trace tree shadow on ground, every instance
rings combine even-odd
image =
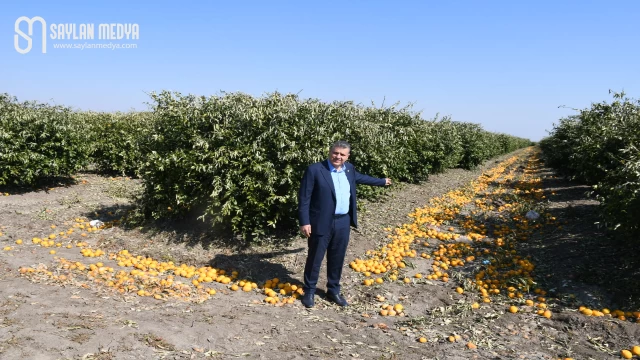
[[[549,195],[547,213],[556,218],[559,222],[533,234],[528,241],[519,243],[518,252],[525,256],[530,255],[536,265],[537,280],[544,288],[553,290],[556,296],[563,298],[577,306],[583,305],[597,309],[607,308],[634,309],[640,305],[640,292],[637,288],[637,279],[640,274],[640,260],[633,254],[637,253],[632,243],[616,238],[598,224],[599,203],[586,195],[592,189],[587,185],[570,181],[565,178],[556,177],[544,179],[543,188],[553,191],[556,195]]]
[[[0,185],[0,194],[8,193],[10,195],[22,195],[33,192],[43,192],[48,193],[51,188],[65,187],[65,188],[80,184],[77,178],[87,175],[96,175],[105,178],[125,176],[134,179],[138,178],[133,174],[123,174],[122,172],[112,171],[97,170],[94,165],[89,165],[89,167],[78,171],[70,175],[50,176],[42,176],[33,181],[33,185],[16,185],[14,184]]]
[[[82,216],[90,220],[98,220],[104,223],[110,223],[115,222],[114,226],[120,226],[120,219],[133,209],[133,206],[129,205],[119,205],[104,206],[100,206],[94,210],[81,212],[81,216]]]
[[[599,202],[590,195],[592,188],[585,184],[570,180],[565,177],[555,176],[551,170],[541,166],[537,169],[544,180],[541,185],[545,192],[545,199],[531,203],[536,209],[541,203],[547,216],[558,220],[548,224],[545,217],[530,221],[530,225],[541,224],[542,228],[532,231],[525,241],[518,241],[515,249],[518,255],[524,258],[530,256],[535,268],[532,274],[536,286],[546,290],[553,296],[563,300],[563,304],[574,309],[582,305],[595,309],[608,309],[634,310],[640,308],[640,290],[637,286],[637,279],[640,275],[640,260],[637,256],[637,245],[614,236],[599,224]],[[477,221],[486,224],[490,236],[497,226],[511,222],[509,218],[499,217],[497,211],[486,215],[469,215]],[[469,276],[487,268],[493,255],[483,254],[466,268],[458,271]],[[486,243],[462,239],[461,241],[468,243],[475,253],[487,246],[492,248],[492,242]],[[500,206],[506,202],[501,198],[506,194],[499,194],[486,200],[494,206]],[[519,208],[517,212],[521,217],[530,209],[526,208]],[[516,182],[502,186],[515,187]]]
[[[79,184],[74,177],[59,176],[54,177],[49,177],[37,180],[33,185],[16,185],[12,184],[4,185],[0,185],[0,195],[6,194],[13,195],[22,195],[33,192],[42,192],[49,193],[49,189],[60,187],[68,187]]]
[[[122,223],[118,221],[115,225],[126,231],[136,229],[145,235],[175,244],[184,244],[189,247],[201,246],[205,249],[215,248],[222,249],[229,249],[235,251],[243,251],[256,246],[283,247],[289,246],[295,241],[298,234],[298,226],[286,226],[282,225],[275,229],[265,236],[258,239],[246,239],[236,234],[225,224],[212,225],[208,220],[199,219],[200,214],[204,213],[204,206],[195,208],[179,219],[163,219],[157,220],[145,219],[137,214],[138,205],[102,206],[95,211],[100,215],[96,215],[93,211],[83,214],[88,218],[93,219],[97,218],[104,222],[123,219]]]
[[[178,244],[184,244],[188,247],[200,245],[205,249],[213,247],[222,252],[209,261],[207,265],[216,268],[223,269],[229,273],[233,271],[238,271],[238,280],[245,279],[259,283],[263,283],[267,280],[277,277],[283,284],[287,282],[301,286],[302,278],[294,278],[294,270],[304,266],[305,257],[297,255],[306,251],[306,247],[288,248],[295,240],[294,236],[284,239],[288,241],[270,243],[266,246],[257,247],[248,245],[228,232],[217,232],[207,224],[194,218],[184,220],[145,222],[143,229],[116,222],[123,216],[133,209],[133,205],[115,205],[102,207],[94,211],[87,211],[82,215],[91,220],[99,220],[106,223],[116,220],[115,226],[126,231],[135,229],[146,236],[152,237],[156,241]],[[177,262],[186,261],[177,254],[168,253],[163,261],[171,260]],[[126,245],[126,240],[118,239],[112,244],[119,248]],[[148,256],[161,256],[149,253]]]
[[[209,262],[209,266],[231,271],[236,270],[242,278],[256,282],[259,284],[275,277],[283,284],[288,282],[300,286],[302,283],[302,279],[293,278],[293,272],[289,269],[293,269],[301,264],[280,263],[274,262],[274,258],[283,261],[291,257],[286,256],[292,254],[297,254],[306,250],[304,247],[296,249],[276,251],[267,253],[244,253],[228,255],[222,254],[217,255]],[[300,257],[294,256],[295,262]]]

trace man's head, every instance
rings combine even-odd
[[[336,169],[340,169],[344,163],[344,162],[348,160],[350,153],[350,149],[351,147],[349,143],[345,141],[338,141],[332,144],[330,148],[329,155],[329,160]]]

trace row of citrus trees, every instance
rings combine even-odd
[[[593,103],[590,108],[581,109],[577,114],[560,120],[548,137],[539,142],[545,156],[547,163],[566,175],[594,186],[594,193],[600,201],[603,219],[608,228],[616,230],[623,235],[637,240],[640,233],[640,101],[628,98],[622,93],[614,93],[612,102]]]
[[[137,207],[140,220],[180,217],[197,208],[202,217],[213,225],[223,224],[247,238],[261,236],[278,225],[295,228],[298,185],[305,167],[311,163],[326,158],[329,145],[336,140],[348,140],[352,145],[351,160],[362,173],[408,182],[423,181],[431,174],[455,167],[470,169],[490,158],[532,145],[529,140],[485,131],[477,124],[454,122],[448,118],[425,120],[409,108],[388,108],[366,107],[349,102],[326,103],[315,99],[302,100],[297,95],[273,93],[259,98],[240,93],[206,97],[165,92],[151,94],[151,108],[149,112],[113,113],[79,112],[65,107],[31,102],[20,102],[6,94],[0,97],[0,185],[30,186],[50,177],[67,176],[91,166],[102,172],[117,172],[138,177],[143,181],[144,190]],[[385,190],[381,188],[363,187],[359,192],[360,199],[375,198]]]

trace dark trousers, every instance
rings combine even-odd
[[[304,290],[305,294],[314,294],[315,292],[321,265],[326,253],[327,257],[327,292],[333,294],[340,294],[340,281],[347,247],[349,242],[350,228],[350,217],[347,215],[334,218],[332,229],[329,233],[322,235],[314,235],[314,229],[311,229],[312,233],[308,240],[308,254],[304,274]]]

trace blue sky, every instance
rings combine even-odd
[[[105,111],[147,109],[148,92],[166,90],[203,95],[239,91],[258,96],[274,91],[300,93],[301,98],[318,98],[325,101],[350,100],[367,105],[410,104],[427,119],[448,114],[454,120],[479,123],[487,130],[540,140],[558,119],[575,111],[560,107],[586,108],[593,102],[610,101],[609,89],[626,92],[630,97],[639,98],[640,72],[640,1],[531,1],[527,3],[511,1],[354,1],[348,2],[256,1],[128,2],[115,0],[104,3],[81,1],[30,1],[5,3],[0,14],[0,92],[7,92],[23,100],[36,100],[79,108]],[[81,43],[85,40],[48,40],[47,54],[40,53],[41,40],[34,35],[33,49],[23,56],[14,49],[15,22],[19,16],[42,16],[49,26],[54,23],[94,23],[118,23],[138,23],[141,37],[136,40],[116,40],[112,43],[136,43],[136,49],[54,49],[53,43]],[[40,25],[35,24],[35,33],[41,34]]]

